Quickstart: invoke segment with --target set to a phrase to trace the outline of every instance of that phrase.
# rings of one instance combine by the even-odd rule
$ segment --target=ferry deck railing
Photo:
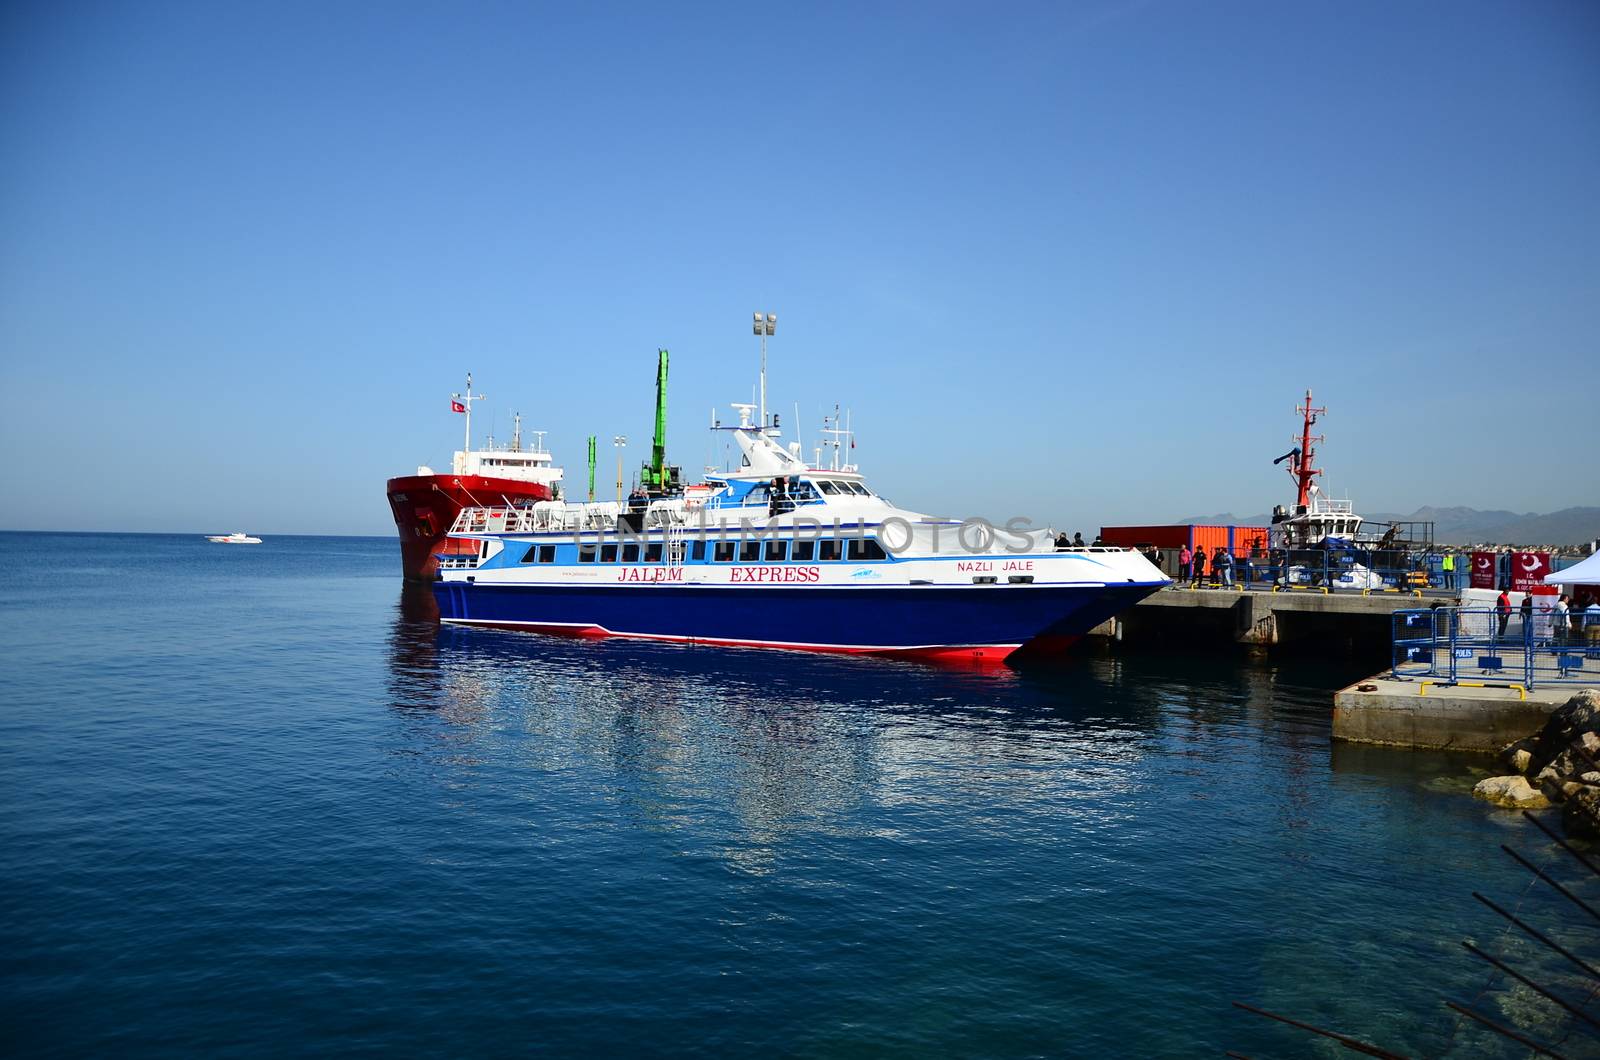
[[[1423,677],[1445,684],[1473,681],[1516,683],[1528,688],[1570,684],[1594,684],[1600,675],[1600,621],[1587,621],[1583,613],[1565,614],[1538,605],[1529,615],[1516,608],[1507,610],[1441,606],[1436,608],[1396,610],[1392,615],[1391,646],[1391,673],[1401,677]]]

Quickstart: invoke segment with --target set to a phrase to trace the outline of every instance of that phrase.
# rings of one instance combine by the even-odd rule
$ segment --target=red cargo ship
[[[554,466],[538,431],[530,448],[522,445],[519,416],[510,445],[496,448],[491,439],[481,450],[471,448],[471,406],[485,395],[473,394],[470,373],[465,394],[452,394],[451,410],[466,417],[464,450],[454,453],[452,471],[443,475],[424,465],[415,474],[388,479],[386,488],[400,540],[403,575],[407,580],[432,581],[437,568],[436,553],[461,550],[472,543],[446,537],[462,507],[518,506],[558,498],[563,470]]]

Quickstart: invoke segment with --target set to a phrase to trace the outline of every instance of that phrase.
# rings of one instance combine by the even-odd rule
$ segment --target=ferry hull
[[[472,552],[475,542],[450,539],[447,534],[461,508],[469,506],[512,505],[550,499],[551,491],[545,484],[479,475],[400,476],[387,481],[386,489],[399,536],[403,575],[406,580],[432,581],[437,569],[436,553]]]
[[[1030,660],[1057,652],[1090,629],[1157,589],[1159,585],[1068,586],[880,587],[729,588],[710,586],[597,587],[484,585],[450,580],[433,585],[442,622],[594,637],[614,636],[724,645],[899,656],[948,662],[999,663],[1026,644]]]

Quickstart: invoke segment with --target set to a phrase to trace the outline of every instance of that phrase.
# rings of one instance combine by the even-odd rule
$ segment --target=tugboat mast
[[[1324,472],[1313,466],[1314,446],[1326,440],[1324,436],[1313,437],[1310,432],[1318,416],[1327,412],[1326,408],[1312,407],[1312,391],[1307,388],[1304,406],[1297,406],[1296,411],[1304,414],[1303,429],[1297,456],[1291,461],[1290,472],[1297,482],[1297,510],[1306,511],[1309,503],[1313,480]]]

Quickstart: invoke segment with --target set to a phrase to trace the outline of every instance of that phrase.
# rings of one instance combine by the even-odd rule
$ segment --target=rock
[[[1500,759],[1518,772],[1526,774],[1531,764],[1532,754],[1536,744],[1537,736],[1523,738],[1508,744],[1500,753]]]
[[[1575,796],[1587,788],[1584,784],[1573,781],[1566,781],[1559,785],[1560,798],[1558,801],[1564,802]],[[1548,791],[1546,796],[1549,797]]]
[[[1600,772],[1590,771],[1581,774],[1578,779],[1581,783],[1589,785],[1600,785]]]
[[[1564,830],[1570,836],[1592,839],[1600,839],[1600,788],[1585,787],[1566,801],[1562,809],[1562,822]]]
[[[1567,702],[1553,712],[1538,735],[1533,751],[1532,769],[1541,769],[1569,747],[1579,737],[1600,730],[1600,690],[1585,689],[1572,696]],[[1585,748],[1590,746],[1586,739]],[[1595,746],[1600,749],[1600,741]]]
[[[1547,807],[1550,803],[1546,796],[1532,787],[1524,776],[1500,776],[1487,778],[1476,785],[1473,790],[1473,795],[1502,807],[1524,809],[1535,809]]]

